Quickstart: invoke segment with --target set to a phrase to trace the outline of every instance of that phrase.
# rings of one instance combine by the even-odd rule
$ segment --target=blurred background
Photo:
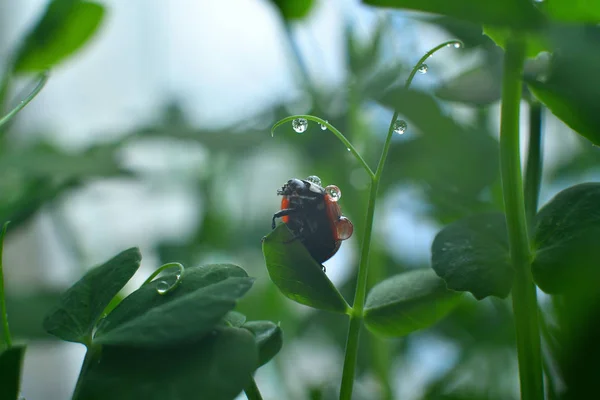
[[[417,75],[412,86],[426,93],[431,102],[416,103],[406,112],[399,110],[409,127],[403,135],[394,136],[379,194],[372,257],[371,284],[408,268],[429,267],[430,244],[443,225],[476,212],[502,209],[497,150],[502,52],[476,26],[448,18],[368,8],[357,1],[335,0],[297,1],[297,7],[277,7],[282,1],[103,0],[107,14],[98,32],[81,51],[53,70],[45,88],[0,138],[0,221],[11,220],[3,256],[12,335],[29,343],[24,366],[23,395],[28,399],[66,399],[71,395],[84,354],[83,345],[58,342],[42,331],[41,320],[56,298],[88,269],[132,245],[142,248],[142,268],[125,289],[134,290],[161,264],[174,261],[189,265],[217,262],[237,263],[258,280],[237,308],[251,319],[280,321],[285,334],[282,353],[257,372],[256,379],[265,399],[314,399],[334,396],[340,381],[347,324],[346,318],[300,306],[282,296],[268,278],[259,241],[270,229],[271,216],[280,207],[276,192],[288,178],[318,175],[325,185],[336,184],[342,191],[341,207],[355,225],[355,234],[326,265],[328,275],[349,300],[353,295],[369,178],[334,135],[313,124],[301,136],[285,125],[271,138],[270,127],[279,119],[292,114],[309,113],[328,120],[347,136],[371,166],[377,163],[392,113],[376,101],[386,88],[404,82],[413,65],[426,51],[447,39],[463,39],[465,47],[443,49],[427,61],[427,73]],[[468,297],[446,320],[403,339],[380,339],[363,330],[355,399],[517,399],[517,367],[510,301],[489,298],[479,303]],[[599,151],[548,113],[543,113],[545,164],[540,205],[571,184],[598,177]],[[0,62],[44,12],[46,0],[0,1]],[[540,118],[539,107],[526,95],[522,105],[523,154],[527,147],[528,118]],[[9,92],[10,105],[16,104],[33,83],[21,77]]]

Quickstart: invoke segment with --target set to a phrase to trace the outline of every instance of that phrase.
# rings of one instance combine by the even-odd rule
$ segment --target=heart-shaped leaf
[[[168,349],[117,347],[107,346],[103,348],[98,362],[93,362],[84,377],[76,399],[97,400],[111,399],[118,400],[143,399],[147,400],[182,399],[193,399],[230,400],[235,398],[250,381],[252,374],[258,366],[258,352],[253,335],[245,329],[235,328],[219,328],[200,341],[183,346]]]
[[[0,399],[13,400],[18,400],[20,392],[20,383],[23,360],[25,350],[25,346],[13,346],[0,353]]]
[[[17,72],[34,72],[49,69],[73,54],[89,40],[97,30],[104,16],[104,8],[96,3],[78,0],[52,0],[41,18],[29,33],[16,53],[14,69]]]
[[[455,222],[447,226],[437,234],[432,245],[432,266],[438,276],[445,280],[448,288],[457,291],[469,291],[479,300],[491,295],[503,298],[507,297],[512,286],[513,274],[508,248],[507,232],[504,214],[498,213],[487,213],[469,217]]]
[[[262,366],[272,359],[281,349],[283,344],[283,334],[281,328],[276,324],[270,321],[250,321],[242,326],[254,334],[259,353],[259,365]]]
[[[387,279],[374,286],[368,295],[364,312],[364,320],[367,327],[373,332],[388,336],[404,336],[414,331],[429,327],[443,317],[457,304],[460,297],[460,293],[448,290],[444,281],[435,274],[430,268],[405,272]]]
[[[445,0],[363,0],[364,3],[377,6],[408,9],[418,11],[440,14],[482,24],[487,24],[504,26],[516,28],[529,28],[533,29],[539,27],[544,19],[542,15],[534,6],[532,2],[519,0],[489,0],[485,1],[475,0],[455,0],[451,1]]]
[[[136,347],[168,347],[199,340],[219,323],[227,313],[235,307],[237,299],[243,296],[251,287],[254,279],[247,277],[242,269],[233,265],[210,265],[203,267],[195,267],[186,269],[180,285],[168,294],[160,295],[157,290],[160,281],[174,281],[176,272],[171,273],[143,286],[124,299],[99,325],[94,337],[94,343]]]
[[[299,303],[315,308],[340,313],[347,313],[351,308],[322,270],[322,265],[315,261],[300,241],[294,238],[292,234],[285,224],[281,224],[263,239],[263,252],[270,278],[285,296]]]
[[[535,220],[534,236],[532,245],[535,251],[532,266],[532,271],[535,282],[543,290],[548,293],[562,293],[581,282],[600,282],[600,214],[599,210],[600,202],[600,183],[587,183],[574,186],[564,190],[558,194],[540,210]]]
[[[141,259],[141,254],[137,248],[131,248],[119,254],[104,264],[91,270],[82,278],[63,294],[57,307],[44,319],[43,326],[47,332],[63,340],[82,343],[89,345],[93,328],[105,309],[111,301],[135,273],[139,267]]]

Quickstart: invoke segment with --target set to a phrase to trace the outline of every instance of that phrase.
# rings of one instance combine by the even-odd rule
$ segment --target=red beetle
[[[275,218],[281,218],[297,239],[301,241],[316,261],[322,263],[331,258],[339,249],[342,241],[350,238],[353,232],[353,226],[350,220],[343,216],[338,201],[341,196],[341,192],[337,186],[332,185],[322,188],[321,181],[317,176],[310,176],[306,180],[296,179],[291,179],[276,193],[282,196],[281,210],[273,215],[272,228],[276,227]]]

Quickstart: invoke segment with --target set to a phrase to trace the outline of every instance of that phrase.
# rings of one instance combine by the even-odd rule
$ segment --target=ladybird
[[[281,218],[291,231],[296,239],[299,239],[317,262],[322,263],[331,258],[339,249],[342,241],[350,238],[353,232],[353,226],[350,220],[343,216],[338,201],[341,196],[341,192],[337,186],[333,185],[322,187],[320,178],[312,175],[306,179],[291,179],[276,193],[282,196],[281,209],[273,215],[272,228],[276,227],[275,218]]]

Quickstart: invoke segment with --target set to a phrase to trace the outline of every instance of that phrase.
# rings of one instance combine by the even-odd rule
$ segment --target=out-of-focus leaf
[[[139,268],[141,255],[138,248],[132,248],[124,251],[102,265],[91,270],[68,290],[62,296],[58,306],[44,319],[43,324],[44,328],[47,332],[64,340],[81,343],[89,345],[94,326],[101,315],[112,299],[124,286]]]
[[[414,331],[429,327],[447,314],[457,303],[460,297],[459,293],[447,289],[445,283],[430,268],[414,270],[397,275],[387,279],[374,286],[369,293],[366,301],[364,319],[366,326],[373,332],[388,336],[404,336]]]
[[[83,46],[93,35],[99,27],[104,15],[104,8],[99,4],[92,2],[77,0],[52,0],[41,18],[27,35],[21,46],[16,52],[14,70],[18,72],[35,72],[49,69],[73,54]]]
[[[493,43],[489,38],[481,34],[481,24],[477,23],[468,22],[454,18],[445,16],[435,16],[433,17],[429,17],[423,18],[424,21],[439,26],[449,32],[451,37],[459,39],[464,43],[466,48],[473,48],[479,46],[488,46]]]
[[[592,24],[600,23],[600,3],[594,0],[553,0],[540,2],[539,7],[547,13],[553,20],[564,22],[572,22]]]
[[[283,17],[287,20],[294,20],[301,19],[307,16],[314,2],[313,0],[271,0],[281,13]]]
[[[23,360],[25,350],[25,346],[13,346],[0,353],[0,398],[8,400],[18,400],[20,392],[20,383]]]
[[[58,303],[63,293],[46,291],[21,295],[17,294],[9,295],[6,299],[7,309],[10,310],[10,325],[11,331],[14,337],[28,340],[39,339],[48,340],[49,336],[45,331],[40,323],[43,319],[51,310],[54,304]]]
[[[487,67],[488,66],[479,66],[448,80],[436,89],[435,94],[438,97],[445,100],[463,103],[476,106],[483,106],[488,105],[497,101],[501,98],[501,82],[502,76],[500,70]]]
[[[97,362],[93,363],[85,375],[79,392],[75,399],[98,400],[111,399],[118,400],[143,399],[152,400],[201,398],[215,400],[230,400],[235,398],[250,381],[252,374],[258,366],[258,351],[253,335],[245,329],[237,328],[219,328],[202,340],[188,345],[165,349],[156,349],[104,346]]]
[[[346,313],[350,308],[345,300],[323,271],[322,266],[313,259],[308,251],[299,240],[295,240],[292,234],[285,224],[281,224],[263,239],[263,252],[270,277],[285,296],[297,302],[311,307],[339,313]]]
[[[558,194],[540,210],[535,220],[534,235],[532,246],[535,252],[532,267],[532,271],[536,284],[547,293],[562,293],[584,282],[595,282],[600,285],[600,248],[598,241],[600,237],[600,214],[597,209],[600,204],[600,183],[585,183],[576,185],[564,190]]]
[[[544,19],[542,15],[534,6],[532,2],[519,0],[489,0],[484,2],[477,0],[456,0],[452,1],[444,0],[363,0],[364,3],[376,6],[406,9],[440,14],[481,24],[486,24],[503,26],[515,28],[520,28],[533,29],[537,28],[542,24]]]
[[[541,52],[551,50],[551,46],[548,40],[544,35],[535,32],[522,35],[526,42],[526,53],[528,58],[534,58]],[[492,26],[484,26],[484,33],[494,41],[499,46],[504,49],[505,49],[506,42],[511,34],[511,30]]]
[[[176,278],[175,272],[164,276],[144,285],[123,300],[99,325],[94,336],[94,343],[138,347],[169,347],[198,340],[213,329],[225,315],[235,307],[236,301],[250,289],[254,280],[246,276],[244,271],[235,265],[217,264],[186,269],[177,288],[166,294],[162,295],[157,292],[157,286],[161,280],[173,284]]]
[[[254,334],[259,351],[259,365],[262,366],[271,360],[281,349],[283,345],[283,333],[280,326],[270,321],[250,321],[243,325],[243,328],[248,330]]]
[[[506,224],[504,215],[500,213],[487,213],[469,217],[455,222],[447,226],[437,234],[432,245],[432,267],[438,275],[445,280],[449,289],[460,291],[469,291],[478,299],[482,299],[488,296],[507,297],[512,287],[513,273],[508,248]]]
[[[600,88],[596,85],[589,83],[595,81],[600,70],[600,54],[597,50],[600,45],[600,28],[591,26],[587,27],[557,29],[551,33],[552,44],[559,50],[554,53],[550,63],[550,70],[548,78],[543,82],[532,79],[526,79],[533,94],[553,112],[560,119],[577,132],[597,145],[600,145],[600,116],[595,105],[600,103]]]

